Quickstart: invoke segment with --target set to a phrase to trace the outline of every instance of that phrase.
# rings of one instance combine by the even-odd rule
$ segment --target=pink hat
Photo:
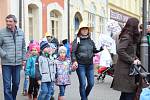
[[[37,41],[33,41],[33,42],[29,44],[29,51],[30,51],[34,48],[36,48],[39,53],[40,51],[40,47],[38,42]]]

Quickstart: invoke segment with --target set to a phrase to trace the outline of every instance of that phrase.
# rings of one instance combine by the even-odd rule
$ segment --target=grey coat
[[[56,68],[56,64],[54,60],[50,60],[50,59],[44,56],[39,56],[39,60],[38,58],[39,62],[39,67],[40,73],[42,78],[41,79],[42,82],[54,82],[55,80]]]
[[[133,40],[130,35],[127,34],[125,35],[121,38],[119,42],[117,51],[118,55],[118,60],[116,66],[114,68],[114,79],[112,85],[113,89],[123,92],[128,92],[126,93],[135,92],[136,88],[135,79],[134,77],[129,76],[129,69],[134,60],[136,56],[136,44],[133,44]]]
[[[24,33],[21,29],[17,28],[17,29],[14,36],[13,36],[12,32],[8,29],[6,28],[4,28],[0,30],[0,50],[1,64],[4,65],[21,65],[23,60],[26,60],[25,55],[26,51],[25,46],[25,42]]]

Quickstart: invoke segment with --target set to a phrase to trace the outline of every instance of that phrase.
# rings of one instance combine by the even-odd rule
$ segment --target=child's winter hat
[[[58,50],[58,54],[60,54],[63,50],[66,54],[67,52],[67,48],[64,46],[60,46]]]
[[[29,51],[32,51],[33,48],[36,48],[39,53],[40,51],[40,47],[38,42],[34,40],[31,40],[33,41],[29,43]]]
[[[48,42],[47,41],[42,41],[40,44],[40,48],[42,52],[46,47],[50,47]]]

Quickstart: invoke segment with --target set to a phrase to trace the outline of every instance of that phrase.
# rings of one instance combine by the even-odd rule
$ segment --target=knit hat
[[[67,48],[64,46],[60,46],[58,50],[58,54],[60,54],[63,50],[66,54],[67,52]]]
[[[29,47],[29,51],[32,51],[33,48],[36,48],[39,53],[40,51],[40,47],[38,42],[34,40],[32,40],[32,43],[30,40]]]
[[[40,48],[42,52],[46,47],[50,47],[48,42],[47,41],[42,41],[40,44]]]

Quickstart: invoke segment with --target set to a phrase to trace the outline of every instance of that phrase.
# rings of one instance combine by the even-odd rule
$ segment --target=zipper
[[[50,65],[48,59],[49,58],[46,58],[48,63],[49,75],[50,75],[51,83],[52,81],[51,73],[50,69]]]
[[[13,33],[12,34],[13,38],[15,47],[15,66],[16,64],[16,32],[15,32]]]

